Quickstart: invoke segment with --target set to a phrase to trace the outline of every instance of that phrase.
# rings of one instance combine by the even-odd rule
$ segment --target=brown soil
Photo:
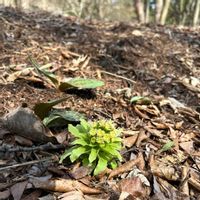
[[[173,123],[180,121],[184,121],[182,131],[193,131],[198,135],[199,118],[197,117],[199,110],[199,85],[194,85],[192,81],[194,77],[199,80],[200,74],[200,39],[199,28],[189,28],[158,26],[151,24],[143,25],[128,23],[114,22],[85,21],[74,18],[68,18],[60,16],[53,16],[47,13],[31,13],[27,14],[8,8],[1,8],[0,13],[0,88],[0,113],[2,116],[14,108],[25,103],[31,108],[37,103],[66,96],[68,100],[60,104],[65,108],[77,111],[86,115],[88,119],[110,118],[114,120],[118,126],[126,130],[140,130],[149,124],[150,120],[146,119],[142,119],[134,109],[134,107],[130,102],[130,98],[137,95],[150,97],[155,105],[160,109],[160,116],[151,115],[152,120],[163,117]],[[73,90],[63,93],[43,83],[36,75],[37,81],[33,81],[33,76],[24,74],[20,76],[13,82],[8,79],[9,75],[15,72],[30,66],[28,59],[28,55],[32,55],[41,65],[52,63],[52,70],[56,69],[54,74],[67,77],[83,77],[100,79],[105,82],[105,86],[93,91],[89,90]],[[175,114],[173,109],[168,106],[161,107],[159,103],[161,99],[166,99],[170,97],[174,98],[186,106],[191,108],[197,114],[194,116],[189,116],[184,113]],[[82,55],[87,55],[90,59],[89,63],[85,66],[81,63],[76,66],[75,61]],[[25,170],[20,170],[12,176],[21,176]],[[198,151],[199,138],[194,148]],[[139,147],[144,150],[145,143]],[[154,135],[149,138],[154,140]],[[194,193],[193,198],[198,197]]]

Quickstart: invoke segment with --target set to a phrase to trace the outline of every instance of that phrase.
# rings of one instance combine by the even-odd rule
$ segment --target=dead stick
[[[24,147],[18,146],[14,148],[13,148],[8,145],[4,145],[1,147],[0,148],[0,152],[26,152],[37,151],[52,150],[62,149],[66,147],[65,145],[61,144],[55,145],[49,142],[49,143],[38,146],[30,147]]]
[[[18,167],[29,165],[36,164],[42,162],[48,161],[52,161],[52,162],[57,160],[55,156],[50,156],[52,157],[48,157],[43,159],[30,161],[22,163],[17,164],[4,167],[0,168],[0,171],[6,170]]]
[[[124,80],[128,81],[132,83],[137,83],[131,79],[128,78],[120,75],[114,74],[113,73],[101,70],[100,72],[102,72],[102,73],[110,75]]]

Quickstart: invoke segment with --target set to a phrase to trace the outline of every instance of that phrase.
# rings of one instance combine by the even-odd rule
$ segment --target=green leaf
[[[87,152],[86,148],[84,147],[79,147],[75,149],[71,152],[70,159],[72,163],[76,160],[83,154]]]
[[[121,162],[122,158],[122,157],[120,153],[114,148],[108,144],[109,145],[107,145],[101,149],[109,154],[114,155],[112,156],[117,157]]]
[[[114,169],[117,167],[117,162],[114,160],[110,162],[109,164],[113,170]]]
[[[78,132],[85,133],[86,133],[86,131],[84,127],[82,125],[79,124],[75,127],[80,131]]]
[[[91,152],[89,156],[89,162],[91,163],[95,160],[96,160],[98,154],[98,150],[94,148],[93,149],[92,147]]]
[[[116,137],[112,139],[112,142],[121,142],[123,140],[119,137]]]
[[[80,122],[81,126],[85,129],[85,132],[89,131],[90,126],[89,125],[86,121],[87,120],[81,119],[80,118]]]
[[[114,149],[116,150],[120,150],[122,147],[121,142],[116,142],[108,144],[110,146]]]
[[[42,120],[44,119],[44,118],[52,108],[54,106],[66,100],[68,98],[66,97],[58,99],[57,99],[49,101],[50,102],[43,103],[39,103],[35,104],[34,108],[33,109],[35,114]]]
[[[86,134],[84,133],[80,133],[78,129],[74,126],[71,124],[69,124],[68,127],[68,131],[74,136],[78,138],[83,138],[83,140],[86,136]]]
[[[52,110],[54,111],[50,111],[50,115],[48,117],[44,118],[43,122],[46,126],[51,127],[57,127],[65,125],[69,123],[79,122],[84,116],[83,115],[79,113],[74,111],[60,110]]]
[[[175,144],[174,141],[169,140],[166,144],[164,144],[162,148],[156,153],[159,154],[166,151],[170,150]]]
[[[35,67],[38,73],[43,75],[51,81],[55,87],[58,87],[59,83],[58,78],[52,73],[46,70],[44,70],[40,69],[40,65],[37,63],[35,59],[34,59],[30,56],[29,55],[29,59],[31,63],[33,66],[34,67]]]
[[[61,126],[60,117],[61,116],[58,116],[50,114],[49,116],[44,118],[43,120],[43,124],[48,127],[55,127],[59,125]]]
[[[106,169],[108,161],[105,159],[101,157],[99,157],[98,163],[94,171],[94,175],[98,175],[98,174]]]
[[[73,146],[72,148],[65,150],[65,152],[61,155],[59,163],[62,163],[64,159],[65,160],[68,156],[70,156],[74,148]]]
[[[71,88],[86,89],[91,89],[99,87],[104,85],[104,83],[105,82],[94,79],[77,78],[72,78],[72,79],[60,82],[59,89],[60,91],[64,91]]]
[[[83,139],[82,138],[74,140],[71,144],[74,145],[79,145],[86,146],[89,144]]]
[[[135,96],[131,98],[130,102],[132,103],[144,105],[148,105],[152,102],[151,101],[148,97],[140,96]]]
[[[88,156],[84,158],[83,157],[82,162],[83,166],[89,166],[90,164],[88,158]]]

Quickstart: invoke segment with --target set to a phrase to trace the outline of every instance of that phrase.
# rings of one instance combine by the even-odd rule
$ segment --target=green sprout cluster
[[[121,148],[121,140],[120,136],[121,130],[116,128],[114,124],[111,120],[101,120],[93,122],[87,122],[82,119],[80,124],[76,126],[70,124],[68,127],[69,132],[75,137],[74,141],[72,143],[72,148],[68,149],[64,153],[61,157],[60,162],[62,162],[65,158],[69,157],[72,163],[77,160],[81,160],[83,164],[92,167],[94,170],[94,175],[96,175],[103,171],[107,166],[114,168],[117,166],[116,160],[121,160],[122,158],[119,152]]]
[[[91,137],[91,141],[89,141],[93,144],[98,143],[96,144],[106,145],[106,143],[111,143],[115,141],[117,136],[117,139],[121,131],[115,128],[115,127],[111,120],[107,121],[105,120],[101,120],[97,122],[92,122],[91,125],[91,129],[90,127],[89,133]]]

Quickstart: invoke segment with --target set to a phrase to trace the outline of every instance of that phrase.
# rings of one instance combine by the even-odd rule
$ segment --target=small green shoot
[[[121,140],[120,136],[121,130],[115,128],[115,126],[111,120],[107,121],[106,120],[102,120],[95,122],[87,122],[81,118],[81,122],[78,126],[69,125],[68,128],[69,132],[76,138],[72,143],[73,147],[66,150],[59,160],[61,164],[65,158],[69,157],[72,163],[77,160],[82,161],[83,165],[86,165],[92,167],[94,175],[96,175],[105,170],[108,165],[113,168],[117,166],[116,160],[122,161],[122,158],[119,152],[121,149]]]
[[[39,103],[35,104],[34,108],[33,109],[35,114],[42,120],[47,116],[49,112],[53,107],[54,106],[66,100],[67,98],[68,97],[64,97],[62,98],[53,100],[43,103]]]
[[[38,73],[39,75],[43,75],[44,76],[50,80],[52,85],[59,90],[64,92],[65,91],[68,89],[73,89],[71,88],[80,89],[93,89],[104,85],[104,82],[99,80],[94,79],[80,78],[76,77],[78,78],[59,79],[61,78],[48,71],[44,69],[41,69],[40,65],[36,62],[37,61],[30,56],[29,55],[29,60],[34,67]]]
[[[85,116],[79,113],[79,112],[67,110],[53,110],[51,111],[50,111],[48,116],[43,119],[43,121],[44,125],[50,128],[51,127],[55,127],[66,126],[66,124],[73,123],[79,123],[81,118],[82,120],[84,117]]]
[[[162,148],[156,153],[157,155],[163,152],[165,152],[172,149],[173,146],[174,148],[175,143],[174,145],[174,141],[169,140],[166,144],[164,144]]]
[[[72,88],[87,89],[91,89],[99,87],[104,85],[104,83],[105,82],[94,79],[77,78],[73,78],[66,81],[61,81],[59,85],[59,90],[62,91],[66,91],[64,90]]]
[[[151,101],[148,97],[140,96],[135,96],[131,98],[130,102],[136,104],[144,105],[148,105],[152,102]]]

